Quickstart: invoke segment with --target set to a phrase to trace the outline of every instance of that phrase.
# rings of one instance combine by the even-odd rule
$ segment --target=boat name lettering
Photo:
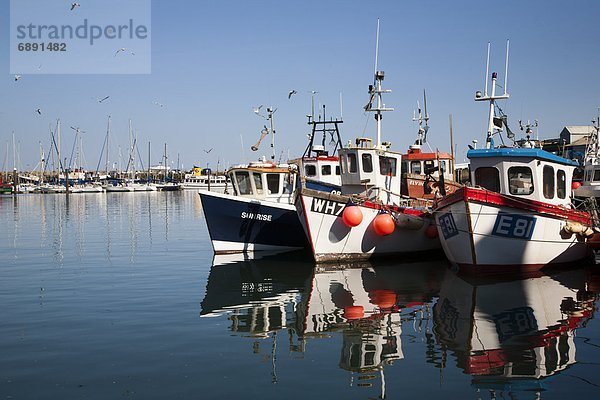
[[[521,239],[531,239],[536,221],[535,217],[516,214],[511,214],[500,212],[497,217],[493,229],[492,234],[497,236]]]
[[[345,203],[341,203],[329,200],[321,199],[317,198],[313,198],[311,206],[311,211],[320,213],[325,214],[339,216],[346,205]]]
[[[459,234],[459,232],[452,214],[447,212],[439,217],[439,225],[442,231],[442,233],[445,239],[448,239]]]
[[[248,219],[271,222],[272,220],[272,215],[268,214],[263,214],[248,212],[242,212],[241,214],[241,218],[244,219]]]

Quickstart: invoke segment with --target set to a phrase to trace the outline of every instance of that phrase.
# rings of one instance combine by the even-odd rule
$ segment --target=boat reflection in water
[[[279,330],[286,329],[289,337],[289,352],[304,355],[308,340],[330,339],[335,331],[343,337],[339,368],[358,374],[356,386],[372,387],[379,373],[382,395],[384,391],[383,367],[403,358],[401,344],[402,322],[412,321],[419,326],[430,316],[430,303],[439,291],[439,285],[447,267],[443,261],[375,266],[367,262],[349,265],[314,266],[311,262],[288,263],[293,257],[265,257],[260,259],[233,261],[234,255],[216,257],[210,273],[205,297],[201,304],[201,317],[214,316],[228,312],[231,323],[230,330],[234,333],[255,338],[273,338],[272,352],[276,347],[276,335]],[[254,341],[253,350],[260,351],[260,342]],[[273,380],[277,379],[273,363]],[[423,335],[426,329],[417,328]],[[351,374],[351,386],[355,375]]]
[[[576,362],[574,332],[592,317],[598,292],[598,280],[592,281],[584,268],[530,277],[475,280],[457,275],[441,260],[402,264],[375,265],[369,262],[359,264],[316,266],[292,256],[234,261],[236,256],[217,257],[210,273],[205,297],[201,304],[201,317],[228,314],[232,334],[253,338],[253,352],[261,355],[261,339],[270,339],[266,345],[272,362],[272,381],[277,382],[275,355],[278,331],[286,330],[289,355],[314,358],[324,355],[315,353],[318,346],[307,346],[311,341],[320,340],[323,345],[341,346],[338,367],[349,372],[349,386],[370,387],[386,396],[386,376],[397,371],[388,369],[396,360],[402,360],[402,368],[437,368],[440,374],[439,390],[450,389],[456,384],[443,379],[454,364],[448,359],[455,356],[458,369],[471,376],[473,388],[489,390],[492,396],[526,391],[543,392],[544,378],[558,373]],[[388,377],[388,391],[402,391],[397,380]],[[406,359],[402,347],[403,336],[411,354],[423,355]],[[336,368],[327,360],[319,368]]]
[[[439,298],[433,310],[436,339],[442,346],[450,349],[456,357],[457,366],[471,376],[473,388],[490,390],[494,396],[513,395],[517,392],[541,392],[545,390],[545,378],[555,375],[576,363],[575,330],[592,318],[598,292],[596,286],[584,269],[572,269],[545,275],[540,275],[524,279],[508,280],[489,279],[476,281],[462,278],[452,273],[447,273],[442,285]]]

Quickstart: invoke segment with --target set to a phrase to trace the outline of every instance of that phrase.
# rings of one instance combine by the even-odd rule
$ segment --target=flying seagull
[[[35,111],[40,115],[42,114],[42,112],[40,108],[39,108]]]
[[[259,105],[261,106],[255,107],[253,108],[253,112],[258,115],[259,115],[260,111],[263,106],[264,105]]]
[[[297,94],[297,91],[296,90],[292,90],[290,91],[289,91],[288,95],[288,99],[290,99],[293,95]]]
[[[17,81],[22,77],[19,75],[15,75],[14,78],[15,81]]]
[[[211,148],[207,150],[205,149],[204,148],[204,152],[208,154],[209,153],[214,149],[212,148]]]
[[[135,55],[135,53],[131,51],[130,51],[126,48],[122,48],[118,49],[115,53],[114,56],[115,57],[121,52],[125,52],[129,51],[131,55]]]
[[[80,6],[80,4],[75,2],[71,4],[71,6],[70,10],[73,11],[75,8]]]
[[[110,98],[110,96],[107,96],[101,99],[98,99],[98,102],[101,103]]]
[[[163,104],[162,104],[157,101],[153,101],[153,104],[160,107],[163,107]]]

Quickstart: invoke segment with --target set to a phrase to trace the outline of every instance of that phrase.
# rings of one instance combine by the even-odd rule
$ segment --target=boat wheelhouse
[[[474,187],[465,187],[440,200],[434,208],[436,221],[443,248],[450,261],[462,268],[477,273],[495,273],[516,269],[520,271],[540,269],[550,264],[562,264],[583,260],[590,255],[585,239],[593,234],[591,217],[588,213],[576,210],[571,204],[573,172],[578,165],[574,162],[534,147],[495,147],[493,137],[501,131],[495,111],[495,100],[508,98],[508,94],[495,95],[497,75],[494,71],[492,75],[492,88],[491,95],[476,93],[476,100],[490,102],[490,109],[486,148],[470,150],[466,155],[470,159],[471,181]]]
[[[402,176],[403,180],[402,189],[402,194],[407,197],[432,200],[455,192],[461,185],[454,181],[454,175],[452,166],[453,162],[453,158],[451,154],[443,152],[423,152],[420,145],[411,145],[407,153],[403,155],[402,168]],[[443,184],[443,190],[439,187]]]

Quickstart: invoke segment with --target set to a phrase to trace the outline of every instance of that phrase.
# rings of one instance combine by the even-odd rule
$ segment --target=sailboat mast
[[[108,119],[107,127],[106,142],[106,146],[105,165],[106,177],[108,180],[109,174],[109,143],[110,137],[109,139],[110,134],[110,130],[111,124],[110,126],[111,118],[109,114]]]

